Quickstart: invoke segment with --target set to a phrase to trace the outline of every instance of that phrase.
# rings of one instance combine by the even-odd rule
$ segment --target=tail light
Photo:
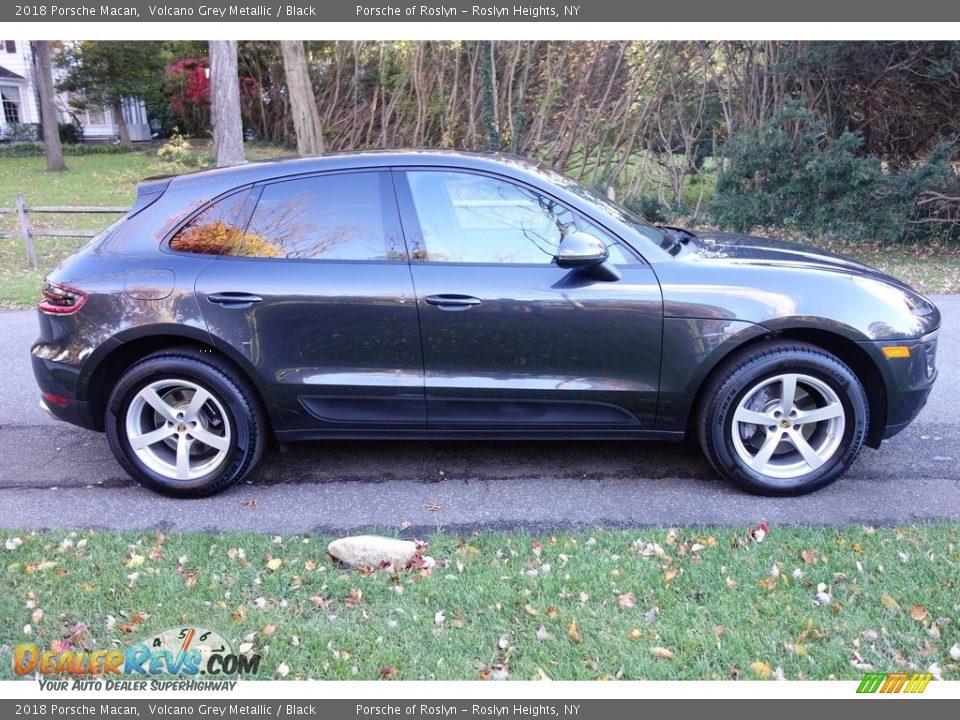
[[[40,312],[53,315],[68,315],[76,312],[84,305],[88,295],[82,291],[66,286],[53,283],[48,281],[44,283],[42,290],[42,297],[37,306]]]

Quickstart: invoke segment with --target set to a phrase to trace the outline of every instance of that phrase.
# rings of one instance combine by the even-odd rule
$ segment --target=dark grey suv
[[[238,481],[255,465],[267,443],[324,438],[463,438],[677,440],[696,432],[709,460],[722,475],[750,492],[786,496],[815,490],[838,478],[865,444],[875,448],[917,416],[934,382],[939,311],[928,300],[901,283],[859,263],[795,245],[757,238],[656,227],[555,173],[518,159],[447,152],[358,153],[251,165],[143,182],[130,213],[50,274],[39,303],[41,335],[31,352],[44,407],[62,420],[106,432],[114,454],[131,475],[156,491],[183,497],[210,495]]]

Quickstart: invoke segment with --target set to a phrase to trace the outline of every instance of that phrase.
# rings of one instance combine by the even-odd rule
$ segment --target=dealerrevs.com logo
[[[39,680],[42,690],[233,690],[238,677],[254,675],[258,672],[261,656],[257,654],[236,654],[226,639],[215,631],[193,626],[187,626],[170,629],[134,643],[123,649],[91,650],[78,648],[41,650],[35,643],[25,643],[15,646],[13,670],[19,676],[35,675]]]
[[[892,673],[869,673],[865,675],[857,689],[857,693],[878,693],[890,694],[897,693],[916,694],[923,693],[932,678],[932,673],[918,673],[910,674],[902,672]]]

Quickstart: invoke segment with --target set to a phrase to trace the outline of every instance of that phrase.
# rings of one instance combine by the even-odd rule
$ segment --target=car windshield
[[[677,244],[676,240],[667,233],[652,225],[638,215],[619,203],[611,200],[606,197],[587,188],[572,179],[553,170],[541,166],[537,169],[554,183],[596,205],[618,220],[629,226],[645,238],[657,244],[665,250],[669,250]]]

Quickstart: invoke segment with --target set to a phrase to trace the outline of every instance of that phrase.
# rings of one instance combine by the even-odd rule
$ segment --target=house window
[[[91,108],[87,110],[87,119],[89,125],[102,125],[106,124],[106,120],[104,108]]]
[[[7,40],[3,42],[7,54],[12,54],[16,53],[16,42],[11,40]]]
[[[2,96],[3,116],[6,123],[21,123],[20,106],[20,95],[19,88],[12,86],[4,86],[0,88],[0,98]]]

